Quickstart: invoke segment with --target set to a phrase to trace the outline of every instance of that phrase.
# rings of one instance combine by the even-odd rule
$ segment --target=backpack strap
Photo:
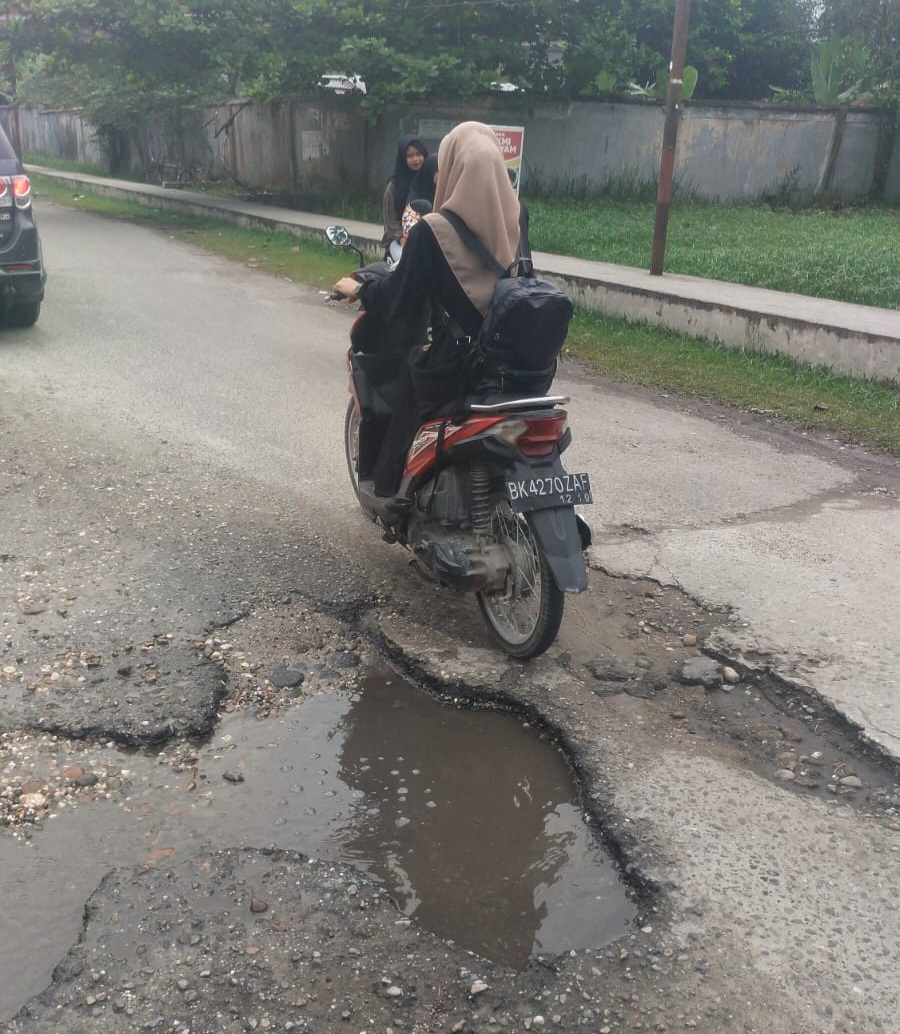
[[[512,267],[508,269],[502,266],[498,260],[493,256],[460,216],[450,210],[443,210],[439,213],[451,224],[467,247],[477,255],[486,266],[502,278],[509,275]],[[513,267],[519,262],[518,258],[513,264]]]

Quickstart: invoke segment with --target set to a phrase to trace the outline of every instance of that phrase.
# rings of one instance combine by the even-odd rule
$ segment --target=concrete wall
[[[66,111],[38,112],[27,109],[3,108],[0,112],[0,120],[20,153],[38,153],[60,157],[85,165],[103,168],[106,164],[106,156],[91,127],[83,121],[78,113]]]
[[[679,128],[675,177],[678,186],[707,198],[747,200],[774,193],[789,182],[802,195],[811,195],[820,183],[836,123],[834,111],[774,108],[768,105],[706,105],[693,103],[684,107]],[[569,104],[543,105],[524,113],[513,108],[487,108],[472,116],[493,124],[525,126],[525,181],[563,185],[655,182],[660,158],[664,112],[660,104],[574,102]],[[829,194],[846,200],[866,196],[873,188],[881,119],[879,112],[861,110],[849,112]],[[437,146],[440,136],[460,120],[452,106],[419,112],[402,109],[387,112],[380,122],[371,185],[384,182],[392,167],[397,139],[406,133],[418,133],[429,146]],[[900,142],[895,141],[895,158],[889,179],[892,196],[900,195]]]
[[[664,113],[661,104],[580,102],[542,105],[528,110],[500,99],[470,104],[390,109],[372,127],[346,99],[330,97],[274,107],[226,103],[203,113],[194,130],[174,140],[161,126],[131,134],[118,149],[124,172],[146,173],[149,154],[171,153],[186,165],[260,189],[297,194],[331,194],[381,186],[392,171],[397,140],[407,133],[418,133],[432,149],[457,122],[472,118],[493,124],[525,126],[524,182],[554,186],[654,183],[658,169]],[[680,123],[675,175],[678,186],[706,198],[749,200],[776,193],[789,185],[801,195],[811,195],[821,186],[837,122],[837,112],[818,109],[787,109],[758,104],[708,105],[687,104]],[[90,128],[74,113],[5,109],[0,116],[6,125],[18,119],[21,151],[102,165],[102,154]],[[860,109],[847,114],[828,194],[846,201],[867,196],[873,189],[882,118],[879,112]],[[900,135],[894,139],[885,198],[900,201]]]

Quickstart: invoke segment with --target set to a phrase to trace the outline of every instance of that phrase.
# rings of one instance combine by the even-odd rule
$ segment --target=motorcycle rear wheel
[[[492,516],[492,528],[495,540],[506,548],[510,555],[510,570],[505,588],[501,592],[476,594],[480,610],[495,641],[509,656],[521,660],[529,660],[545,652],[557,636],[563,616],[564,594],[554,582],[547,560],[523,515],[513,513],[506,501],[495,504]]]
[[[355,494],[359,499],[359,486],[358,467],[360,418],[353,397],[349,401],[345,417],[345,452],[349,475]]]

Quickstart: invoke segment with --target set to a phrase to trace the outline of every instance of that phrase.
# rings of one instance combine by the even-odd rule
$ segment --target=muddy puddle
[[[459,710],[438,703],[389,671],[368,676],[355,691],[323,694],[263,722],[241,712],[226,716],[210,741],[188,753],[182,744],[175,755],[124,756],[125,800],[94,801],[69,808],[44,823],[28,843],[0,838],[0,885],[5,903],[0,922],[0,1017],[7,1017],[48,983],[53,968],[79,934],[84,902],[105,872],[114,867],[163,865],[206,848],[277,846],[327,860],[352,862],[375,876],[392,894],[399,910],[438,935],[494,960],[521,968],[533,957],[606,944],[626,931],[636,912],[612,863],[583,820],[566,763],[557,751],[523,721],[505,714]]]

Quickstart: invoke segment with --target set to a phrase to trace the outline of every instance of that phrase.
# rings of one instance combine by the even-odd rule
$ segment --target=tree
[[[695,96],[705,99],[761,99],[768,94],[770,83],[777,81],[784,86],[798,85],[807,75],[813,0],[692,0],[687,58],[700,72]],[[667,67],[671,48],[674,0],[642,0],[633,10],[632,24],[641,65],[635,78],[642,82],[655,80],[659,70]]]
[[[77,104],[95,125],[126,128],[154,115],[178,120],[197,107],[239,95],[258,101],[278,102],[313,91],[323,74],[361,74],[369,90],[361,102],[375,112],[390,102],[464,97],[486,93],[497,80],[515,82],[525,99],[567,98],[625,91],[628,81],[653,83],[669,61],[675,0],[19,0],[19,15],[0,25],[0,44],[7,66],[19,70],[18,98],[37,104]],[[808,0],[693,0],[688,57],[699,73],[696,97],[762,97],[779,69],[786,86],[808,69]]]
[[[852,47],[855,40],[864,47],[867,54],[867,67],[864,74],[863,86],[882,99],[892,99],[895,103],[900,96],[900,2],[896,0],[823,0],[820,6],[816,26],[819,41],[839,40]]]
[[[96,125],[126,128],[149,114],[177,118],[211,95],[227,93],[235,72],[228,59],[241,51],[241,6],[232,0],[71,0],[21,0],[17,13],[3,26],[2,43],[7,68],[12,61],[19,72],[18,97],[43,103],[76,103]]]

